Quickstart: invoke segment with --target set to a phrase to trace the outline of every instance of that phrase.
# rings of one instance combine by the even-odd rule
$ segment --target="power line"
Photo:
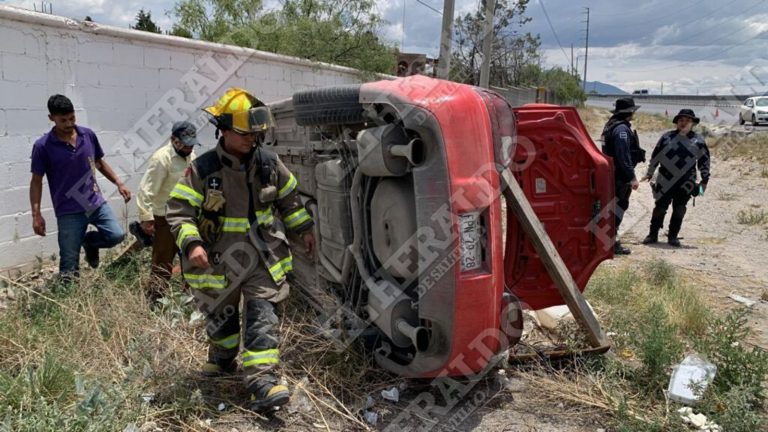
[[[428,8],[436,13],[440,15],[442,15],[442,12],[439,10],[421,0],[416,0],[417,2],[418,3]]]
[[[566,59],[567,64],[570,60],[572,63],[572,59],[569,58],[561,43],[545,7],[543,0],[540,0],[539,3],[546,19],[553,34],[557,43],[564,55]]]

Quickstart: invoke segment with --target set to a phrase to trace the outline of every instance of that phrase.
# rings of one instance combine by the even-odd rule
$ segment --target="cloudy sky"
[[[587,78],[612,84],[628,91],[644,88],[658,94],[662,87],[665,94],[699,94],[763,93],[768,90],[768,0],[530,0],[526,14],[533,19],[521,30],[541,35],[547,65],[570,66],[570,47],[573,43],[580,68],[583,73],[585,6],[590,8],[589,56]],[[387,23],[382,30],[384,38],[401,45],[404,52],[421,52],[437,56],[443,0],[377,0],[377,9]],[[133,22],[139,8],[152,11],[153,19],[164,29],[169,29],[174,21],[167,13],[176,0],[68,0],[53,2],[53,13],[81,19],[88,15],[98,22],[124,27]],[[479,8],[480,0],[456,0],[456,16]],[[13,4],[31,9],[41,3],[27,0],[0,0],[0,4]],[[266,5],[277,5],[280,0],[265,0]],[[544,11],[548,13],[552,26],[548,24]]]

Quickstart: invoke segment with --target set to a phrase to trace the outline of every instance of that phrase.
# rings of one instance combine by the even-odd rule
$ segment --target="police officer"
[[[232,87],[212,106],[205,109],[216,128],[216,136],[221,135],[217,146],[196,159],[172,191],[168,206],[167,217],[183,256],[182,264],[185,279],[193,290],[198,306],[206,316],[209,345],[208,361],[203,368],[204,374],[215,375],[234,371],[241,340],[239,309],[241,295],[243,299],[242,367],[245,373],[245,383],[255,410],[268,409],[288,403],[289,389],[280,383],[274,369],[279,365],[278,332],[278,318],[275,313],[275,304],[285,299],[290,291],[285,276],[294,269],[285,229],[302,236],[307,253],[311,254],[314,247],[313,221],[299,199],[296,179],[275,154],[261,147],[268,130],[274,126],[274,120],[269,110],[261,101],[242,89]]]
[[[605,125],[602,133],[603,143],[603,152],[613,158],[614,164],[616,206],[615,213],[616,239],[614,245],[614,254],[621,255],[631,254],[630,248],[623,247],[618,239],[618,232],[623,216],[629,205],[629,199],[631,192],[639,187],[634,171],[635,166],[639,163],[645,161],[645,152],[640,148],[637,133],[632,130],[631,123],[634,113],[640,106],[635,104],[633,98],[621,98],[616,100],[612,116]]]
[[[658,243],[658,232],[662,228],[665,215],[670,205],[674,208],[669,222],[668,237],[668,244],[679,248],[681,244],[678,237],[687,207],[687,203],[691,197],[702,194],[706,188],[710,177],[710,157],[709,150],[703,137],[691,129],[701,121],[691,109],[683,109],[672,119],[677,128],[662,135],[653,151],[651,161],[646,174],[640,181],[647,181],[652,178],[657,167],[659,168],[659,173],[653,187],[655,203],[648,236],[643,240],[644,245]],[[702,181],[697,183],[697,167]]]

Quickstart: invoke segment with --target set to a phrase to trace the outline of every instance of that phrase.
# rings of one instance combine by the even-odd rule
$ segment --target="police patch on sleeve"
[[[626,131],[620,131],[619,134],[619,138],[624,140],[628,139],[628,135]]]

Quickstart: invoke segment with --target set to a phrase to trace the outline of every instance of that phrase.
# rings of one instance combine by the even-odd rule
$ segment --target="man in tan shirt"
[[[178,248],[165,217],[166,213],[166,204],[172,190],[187,168],[194,157],[193,146],[200,145],[197,139],[195,126],[187,121],[174,123],[170,142],[159,149],[149,159],[147,169],[140,183],[137,201],[139,219],[144,233],[153,237],[152,266],[149,283],[145,286],[145,293],[149,302],[153,303],[163,296],[172,272],[173,261],[178,252]]]

